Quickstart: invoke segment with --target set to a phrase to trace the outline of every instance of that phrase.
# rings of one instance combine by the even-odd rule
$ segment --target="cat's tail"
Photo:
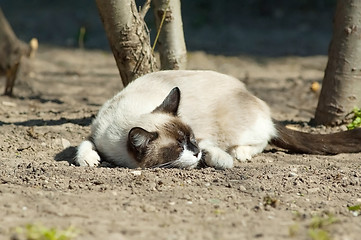
[[[275,126],[277,130],[277,136],[272,139],[271,143],[278,147],[297,153],[317,154],[324,155],[328,155],[342,153],[352,153],[361,152],[361,128],[340,132],[329,134],[314,134],[301,132],[290,129],[284,126],[280,122],[275,122]]]

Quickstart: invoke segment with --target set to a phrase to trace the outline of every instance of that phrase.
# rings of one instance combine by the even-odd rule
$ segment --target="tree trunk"
[[[0,7],[0,76],[6,75],[6,82],[4,94],[10,96],[12,95],[15,81],[17,75],[18,69],[22,56],[29,56],[34,53],[37,48],[37,39],[31,39],[30,46],[25,43],[17,38],[10,25],[4,15]]]
[[[185,69],[187,61],[186,48],[184,39],[180,0],[153,0],[154,13],[156,21],[157,29],[161,28],[158,42],[159,54],[160,52],[161,69]],[[165,12],[165,17],[162,26],[161,25],[162,19]]]
[[[321,124],[328,125],[340,123],[345,117],[355,107],[361,107],[361,17],[361,1],[357,0],[338,0],[334,18],[333,35],[329,48],[328,61],[323,81],[323,84],[314,120],[316,124]]]
[[[155,59],[151,49],[149,35],[146,31],[146,27],[143,19],[140,15],[138,11],[134,0],[96,0],[96,2],[105,31],[111,48],[117,64],[124,87],[137,77],[156,70],[157,70]]]

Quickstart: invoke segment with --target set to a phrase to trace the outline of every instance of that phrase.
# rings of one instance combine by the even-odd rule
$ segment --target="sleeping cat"
[[[77,150],[76,163],[81,166],[97,166],[102,161],[106,161],[118,166],[131,168],[164,167],[195,168],[203,164],[220,169],[232,168],[234,159],[241,161],[249,160],[256,154],[262,152],[269,142],[275,145],[293,152],[316,154],[335,154],[343,152],[361,152],[361,129],[325,135],[304,133],[291,130],[272,120],[269,107],[262,101],[247,91],[243,83],[237,79],[227,75],[211,71],[174,70],[151,73],[137,79],[104,104],[92,124],[90,138],[81,143]]]

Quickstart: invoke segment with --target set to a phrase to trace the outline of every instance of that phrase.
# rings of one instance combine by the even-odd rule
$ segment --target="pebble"
[[[348,130],[346,125],[341,125],[340,128],[341,131],[347,131]]]
[[[360,214],[360,212],[358,211],[351,211],[351,212],[354,217],[358,217]]]
[[[319,191],[321,189],[318,187],[314,187],[316,188],[311,188],[306,191],[309,193],[314,193]]]
[[[291,202],[290,208],[295,209],[299,208],[296,204],[292,203]]]
[[[135,176],[140,176],[142,174],[141,170],[136,170],[129,172]]]
[[[292,171],[290,172],[289,172],[288,176],[291,177],[297,177],[298,175],[298,174]]]
[[[156,188],[157,184],[155,182],[151,182],[149,186],[150,189],[154,191],[158,190]]]
[[[62,138],[61,137],[61,141],[63,149],[65,149],[71,146],[70,142],[66,139]]]
[[[4,101],[1,103],[5,106],[10,107],[17,107],[17,104],[12,102]]]

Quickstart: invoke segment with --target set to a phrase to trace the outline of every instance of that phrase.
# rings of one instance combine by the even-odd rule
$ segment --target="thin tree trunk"
[[[334,18],[333,35],[329,48],[328,61],[323,81],[323,84],[315,116],[315,123],[327,125],[338,123],[343,120],[348,113],[355,107],[361,107],[361,18],[361,1],[357,0],[338,0]]]
[[[164,24],[161,26],[161,30],[157,45],[160,53],[161,69],[186,69],[187,57],[186,47],[184,39],[180,0],[153,0],[154,13],[156,21],[157,29],[159,29],[165,12]]]
[[[96,0],[96,2],[108,39],[118,67],[123,84],[125,86],[138,77],[147,73],[157,70],[155,59],[151,49],[149,35],[146,30],[146,27],[143,19],[138,11],[134,0]]]

